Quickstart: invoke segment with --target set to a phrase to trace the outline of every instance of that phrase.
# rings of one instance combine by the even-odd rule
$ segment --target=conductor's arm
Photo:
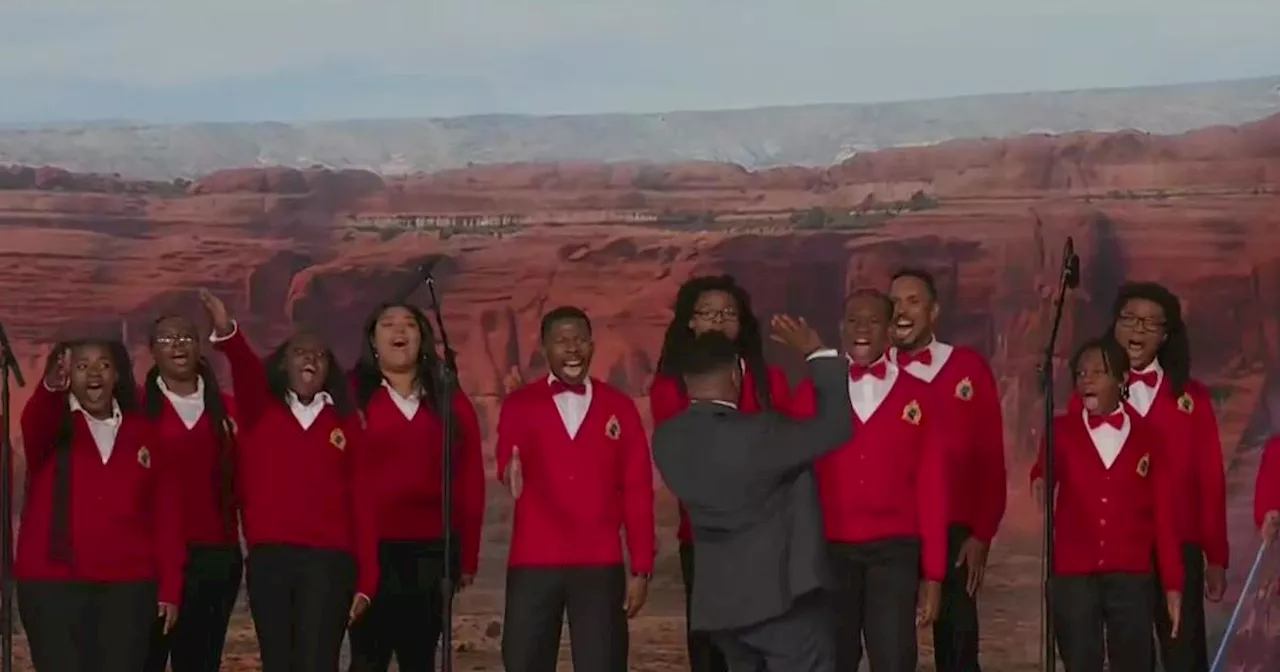
[[[834,350],[819,350],[808,356],[807,362],[815,394],[816,413],[809,419],[797,420],[775,412],[759,416],[764,425],[755,440],[751,441],[752,463],[756,470],[766,473],[784,472],[810,464],[849,441],[853,435],[852,414],[848,391],[847,361]]]

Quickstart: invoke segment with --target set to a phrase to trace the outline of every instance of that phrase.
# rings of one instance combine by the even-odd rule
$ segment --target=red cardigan
[[[443,534],[442,503],[442,477],[443,471],[442,428],[439,416],[423,405],[412,419],[406,419],[385,387],[378,387],[365,408],[367,453],[370,470],[369,481],[378,500],[377,523],[379,539],[390,541],[440,540]],[[453,398],[456,440],[454,444],[452,528],[459,536],[461,572],[474,575],[477,570],[485,507],[485,480],[479,421],[474,408],[464,393],[458,391]]]
[[[171,472],[173,447],[158,442],[153,427],[144,416],[132,412],[124,413],[110,458],[105,465],[82,413],[72,413],[71,470],[72,486],[69,499],[71,562],[66,563],[51,559],[50,539],[54,513],[55,445],[63,416],[68,412],[68,393],[50,391],[39,383],[22,413],[21,423],[28,474],[28,484],[14,571],[17,580],[44,581],[130,582],[156,580],[159,601],[177,605],[181,601],[186,550],[183,538],[178,481]]]
[[[379,576],[376,512],[377,498],[369,480],[362,427],[358,413],[342,419],[331,405],[325,408],[310,427],[304,429],[285,403],[270,393],[263,364],[238,330],[229,338],[215,343],[230,363],[240,419],[237,479],[242,500],[244,535],[249,546],[276,544],[349,551],[357,563],[357,592],[371,597],[376,594]]]
[[[1260,528],[1266,515],[1269,511],[1280,511],[1280,433],[1270,439],[1264,447],[1261,463],[1256,478],[1254,500],[1254,513],[1256,523]]]
[[[926,580],[942,582],[947,570],[947,466],[948,442],[953,438],[945,404],[932,400],[930,386],[900,370],[885,398],[865,423],[854,414],[854,439],[818,461],[816,472],[827,540],[838,543],[862,543],[902,537],[918,538],[921,542],[921,567]]]
[[[649,394],[650,409],[654,427],[687,410],[690,401],[676,379],[658,374],[654,377]],[[804,412],[803,400],[797,400],[803,408],[796,409],[791,397],[789,385],[785,372],[779,367],[767,365],[769,398],[775,410],[792,415]],[[743,376],[738,409],[744,413],[758,413],[760,409],[756,395],[757,385],[749,370]],[[690,523],[682,502],[678,507],[679,516],[678,539],[681,543],[689,543],[692,539]],[[813,399],[809,399],[808,413],[812,414]]]
[[[500,412],[496,453],[497,480],[505,483],[505,473],[515,447],[519,448],[524,490],[515,503],[509,558],[509,566],[580,566],[618,564],[624,560],[618,532],[624,530],[632,573],[648,574],[653,571],[655,552],[653,473],[647,436],[633,400],[611,385],[592,378],[592,401],[576,437],[571,438],[563,425],[548,380],[540,380],[517,389],[504,400]]]
[[[1130,408],[1126,411],[1132,428],[1116,460],[1109,469],[1105,467],[1090,437],[1078,400],[1073,400],[1067,413],[1054,420],[1056,497],[1053,572],[1060,575],[1084,575],[1114,573],[1145,574],[1157,570],[1165,590],[1183,590],[1184,570],[1176,522],[1177,498],[1181,496],[1170,476],[1167,454],[1159,432]],[[1042,477],[1043,448],[1031,471],[1032,483]],[[1157,560],[1153,569],[1152,550]]]
[[[1227,567],[1229,560],[1229,548],[1226,517],[1226,491],[1223,453],[1215,414],[1207,387],[1195,380],[1188,381],[1183,394],[1175,398],[1170,388],[1167,373],[1156,392],[1155,399],[1145,419],[1161,433],[1166,451],[1165,463],[1174,487],[1179,491],[1177,518],[1179,540],[1200,546],[1209,564]]]

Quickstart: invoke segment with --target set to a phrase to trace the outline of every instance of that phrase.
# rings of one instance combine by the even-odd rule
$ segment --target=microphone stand
[[[441,583],[442,625],[441,672],[453,672],[453,633],[452,628],[453,606],[456,589],[454,580],[455,542],[453,531],[453,464],[455,415],[452,408],[452,400],[458,387],[456,360],[456,354],[449,342],[434,277],[429,270],[425,273],[425,284],[431,300],[431,310],[435,319],[444,355],[435,380],[437,401],[442,427],[442,460],[443,576]]]
[[[13,672],[14,602],[14,585],[12,568],[13,542],[13,448],[10,435],[11,421],[10,375],[20,388],[25,385],[20,368],[1,324],[0,326],[0,477],[3,481],[0,490],[0,546],[0,625],[0,671]]]
[[[1041,387],[1044,400],[1044,433],[1043,490],[1044,494],[1043,511],[1042,609],[1043,639],[1042,647],[1043,659],[1042,664],[1044,672],[1056,672],[1056,649],[1051,602],[1051,582],[1053,578],[1055,494],[1055,444],[1053,430],[1055,416],[1054,397],[1054,359],[1067,291],[1079,285],[1079,261],[1074,252],[1073,240],[1069,237],[1065,245],[1063,265],[1054,306],[1054,318],[1041,365]]]

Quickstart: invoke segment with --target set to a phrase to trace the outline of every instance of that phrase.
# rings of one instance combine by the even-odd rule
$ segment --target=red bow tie
[[[1153,389],[1157,386],[1159,379],[1158,371],[1152,370],[1141,372],[1131,370],[1129,373],[1128,383],[1131,385],[1141,383]]]
[[[1097,429],[1105,425],[1109,425],[1116,430],[1120,430],[1123,426],[1125,416],[1121,413],[1114,413],[1107,416],[1088,416],[1088,424],[1090,429]]]
[[[899,350],[896,357],[898,366],[905,367],[913,363],[918,363],[926,367],[931,365],[933,360],[931,348],[926,348],[915,353],[911,353]]]
[[[852,362],[849,368],[851,380],[858,381],[863,377],[869,375],[874,378],[883,380],[885,378],[887,369],[885,361],[881,359],[869,366],[863,366]]]
[[[556,379],[549,384],[553,395],[557,395],[566,392],[578,395],[586,395],[586,387],[585,383],[572,384]]]

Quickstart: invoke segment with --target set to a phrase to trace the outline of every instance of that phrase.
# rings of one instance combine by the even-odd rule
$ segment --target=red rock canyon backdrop
[[[1172,137],[1129,132],[963,141],[862,154],[828,169],[781,168],[752,172],[726,164],[528,164],[479,167],[391,179],[366,172],[259,168],[217,172],[195,181],[145,182],[32,167],[0,168],[0,313],[30,381],[35,379],[52,340],[76,332],[123,334],[145,365],[145,328],[162,310],[195,313],[193,288],[206,286],[226,299],[260,348],[275,344],[301,322],[323,329],[346,362],[354,356],[366,312],[405,285],[417,263],[440,254],[440,287],[465,386],[490,433],[506,386],[514,374],[532,378],[544,370],[535,345],[540,314],[556,304],[580,304],[597,324],[596,374],[632,393],[642,407],[676,286],[692,274],[732,272],[749,288],[762,315],[785,311],[805,316],[833,336],[844,292],[853,286],[885,286],[889,272],[904,263],[929,268],[940,278],[946,338],[977,347],[994,362],[1005,410],[1011,497],[984,602],[987,664],[1001,670],[1033,669],[1037,654],[1038,526],[1024,478],[1041,420],[1036,371],[1065,236],[1073,236],[1083,261],[1083,284],[1068,303],[1061,349],[1102,327],[1114,290],[1127,277],[1165,281],[1184,298],[1194,349],[1195,373],[1212,387],[1230,471],[1236,590],[1256,549],[1249,509],[1260,440],[1280,426],[1280,115],[1237,127],[1212,127]],[[459,655],[483,670],[494,662],[508,501],[493,488],[483,586],[464,597]],[[661,535],[666,565],[632,653],[638,669],[676,669],[683,658],[673,548],[673,506],[664,496]],[[1265,669],[1264,640],[1277,635],[1264,600],[1249,611],[1248,669]],[[18,389],[14,409],[20,409],[28,391]],[[1280,559],[1271,560],[1269,578],[1280,572]]]

